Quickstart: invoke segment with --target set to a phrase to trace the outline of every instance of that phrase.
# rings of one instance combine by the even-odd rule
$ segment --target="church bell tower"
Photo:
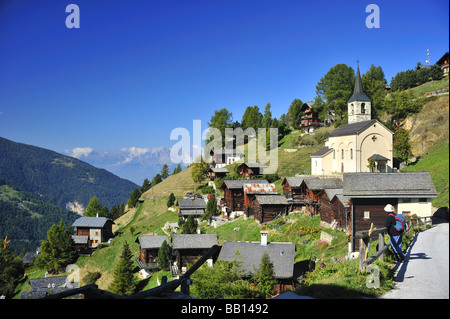
[[[359,65],[358,63],[356,77],[354,89],[353,94],[348,101],[348,124],[365,121],[371,120],[371,101],[364,92],[360,74]]]

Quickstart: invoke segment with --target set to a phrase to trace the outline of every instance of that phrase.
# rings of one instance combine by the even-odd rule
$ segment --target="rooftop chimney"
[[[261,237],[261,245],[263,246],[267,246],[268,242],[267,238],[268,236],[268,231],[260,231]]]

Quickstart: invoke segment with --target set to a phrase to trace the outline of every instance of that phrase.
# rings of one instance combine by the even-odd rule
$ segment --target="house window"
[[[411,202],[411,198],[402,198],[402,202],[405,203],[410,203]]]
[[[370,211],[364,211],[364,219],[370,219]]]
[[[350,149],[350,158],[352,161],[353,157],[353,149]]]
[[[428,202],[427,198],[419,198],[419,203],[422,202]]]

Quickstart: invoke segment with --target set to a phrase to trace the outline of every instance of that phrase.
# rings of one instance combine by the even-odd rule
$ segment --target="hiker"
[[[405,257],[401,250],[402,242],[402,237],[405,226],[405,220],[403,215],[399,214],[397,215],[394,208],[391,204],[387,204],[384,209],[388,214],[386,219],[385,226],[387,229],[390,236],[390,243],[395,253],[397,259],[402,263]]]

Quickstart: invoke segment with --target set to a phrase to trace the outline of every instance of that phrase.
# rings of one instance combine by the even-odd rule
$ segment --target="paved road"
[[[383,298],[396,299],[449,299],[449,223],[441,223],[433,226],[432,228],[416,234],[411,246],[409,247],[404,263],[396,265],[398,268],[395,280],[396,284],[394,289],[383,296]]]

